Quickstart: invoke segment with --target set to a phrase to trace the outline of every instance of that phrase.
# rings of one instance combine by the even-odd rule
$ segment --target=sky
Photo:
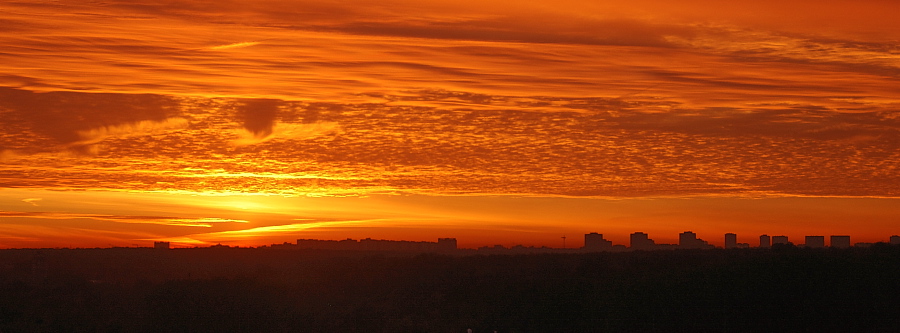
[[[177,247],[214,245],[257,246],[307,239],[367,238],[427,241],[454,236],[462,247],[521,244],[531,246],[581,246],[585,232],[600,232],[616,244],[628,245],[628,234],[641,230],[660,243],[677,243],[677,233],[689,230],[720,247],[726,232],[738,233],[738,241],[756,245],[759,234],[786,235],[796,244],[806,235],[851,235],[853,242],[878,242],[900,233],[900,19],[900,2],[889,0],[670,1],[648,0],[471,1],[387,0],[154,0],[61,1],[15,0],[0,2],[0,248],[150,246],[153,241],[169,241]]]

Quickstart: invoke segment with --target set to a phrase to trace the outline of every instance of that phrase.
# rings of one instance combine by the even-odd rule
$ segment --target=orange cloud
[[[254,46],[260,44],[260,42],[237,42],[239,43],[235,43],[215,46],[208,49],[213,50],[224,50],[238,48],[242,48]]]
[[[292,123],[276,123],[269,131],[261,133],[254,133],[246,129],[239,129],[234,132],[239,137],[231,141],[231,144],[238,146],[245,146],[263,143],[273,140],[302,140],[314,138],[319,136],[331,134],[339,132],[340,128],[336,122],[317,122],[315,123],[302,123],[298,124]]]
[[[174,117],[160,121],[144,120],[132,123],[105,126],[77,132],[81,140],[75,142],[70,145],[88,145],[97,143],[109,138],[121,138],[146,135],[163,134],[169,131],[173,131],[186,129],[189,125],[189,120],[178,117]]]
[[[206,245],[218,243],[237,243],[242,244],[277,243],[281,240],[291,240],[299,232],[311,229],[333,226],[347,226],[371,224],[373,223],[377,224],[378,221],[335,221],[315,222],[311,222],[259,227],[237,230],[208,233],[196,234],[163,239],[178,244],[190,245],[193,244],[199,245],[204,244]]]
[[[39,206],[38,202],[39,202],[44,199],[41,198],[28,198],[21,200],[33,206]]]
[[[37,219],[48,219],[52,220],[59,219],[89,219],[122,223],[149,224],[156,224],[174,226],[205,227],[211,227],[215,223],[248,223],[248,221],[232,219],[212,218],[180,218],[149,216],[130,216],[114,215],[52,212],[20,212],[0,211],[0,217],[32,218]]]

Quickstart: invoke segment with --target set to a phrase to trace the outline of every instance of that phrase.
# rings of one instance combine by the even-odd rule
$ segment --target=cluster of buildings
[[[672,249],[678,248],[685,249],[711,249],[715,247],[706,241],[699,239],[695,233],[690,231],[686,231],[679,234],[679,244],[658,244],[645,233],[641,232],[635,232],[630,235],[630,246],[626,248],[624,245],[613,245],[611,241],[604,239],[602,234],[596,233],[585,234],[583,251],[615,251],[636,250],[649,250]]]
[[[383,240],[367,238],[359,240],[349,239],[341,240],[297,239],[296,244],[287,243],[271,245],[272,248],[285,248],[303,250],[379,251],[386,252],[431,253],[441,253],[458,252],[457,242],[456,238],[438,238],[437,242],[392,240]],[[629,246],[615,245],[601,234],[595,232],[584,234],[584,246],[579,250],[585,252],[617,252],[633,250],[713,249],[717,247],[698,237],[696,233],[689,231],[679,233],[678,244],[658,244],[644,232],[631,233]],[[499,245],[482,247],[474,250],[464,250],[482,253],[537,253],[567,251],[577,251],[580,249],[563,249],[543,247],[538,248],[518,246],[509,248]],[[834,248],[865,247],[873,243],[852,243],[849,235],[831,235],[827,246]],[[758,248],[770,248],[778,244],[793,245],[787,236],[778,236],[760,235]],[[737,243],[737,234],[728,232],[724,236],[724,249],[751,248],[750,243]],[[811,248],[826,248],[826,236],[805,236],[804,243],[797,246]],[[170,249],[170,242],[157,241],[153,243],[155,249]],[[895,235],[890,237],[890,245],[900,245],[900,236]],[[218,245],[212,247],[228,247]]]
[[[613,251],[636,250],[681,249],[711,249],[716,247],[701,239],[697,238],[696,234],[689,230],[679,234],[679,244],[656,244],[646,233],[638,232],[630,234],[630,245],[627,249],[624,245],[613,245],[611,241],[604,239],[602,234],[596,233],[585,234],[583,251]],[[777,244],[792,244],[787,236],[778,236],[760,235],[758,248],[769,248]],[[851,248],[850,236],[842,235],[831,235],[829,246],[833,248]],[[805,236],[805,243],[798,246],[813,248],[826,248],[825,236]],[[725,239],[724,248],[729,249],[750,247],[749,243],[738,243],[736,233],[725,233]],[[890,237],[890,245],[900,245],[900,236],[895,235]],[[870,246],[872,243],[857,243],[852,246],[861,247]]]
[[[362,251],[379,251],[402,252],[445,252],[457,250],[457,240],[454,238],[438,238],[437,242],[417,241],[380,240],[368,238],[357,240],[349,239],[342,240],[298,239],[296,245],[291,245],[298,249],[337,250]]]

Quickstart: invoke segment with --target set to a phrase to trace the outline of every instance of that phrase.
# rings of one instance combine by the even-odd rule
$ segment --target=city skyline
[[[900,2],[788,0],[723,3],[708,0],[662,1],[563,0],[552,5],[543,2],[443,0],[271,0],[63,1],[20,0],[0,3],[0,229],[0,248],[143,246],[161,240],[180,247],[215,245],[258,246],[299,238],[338,239],[366,237],[423,241],[452,234],[467,249],[496,244],[561,247],[564,235],[574,247],[585,230],[603,230],[614,244],[627,244],[631,231],[641,230],[662,244],[678,243],[678,233],[689,229],[711,244],[723,247],[722,233],[736,233],[736,243],[757,243],[750,236],[776,231],[797,241],[808,235],[852,235],[854,242],[876,242],[896,233],[900,215],[900,57],[898,46]]]
[[[706,241],[691,231],[680,232],[678,242],[673,244],[657,243],[644,232],[635,232],[630,235],[630,244],[616,244],[606,239],[604,234],[593,232],[584,235],[582,246],[565,246],[565,239],[570,237],[563,236],[563,245],[559,247],[540,247],[544,249],[598,251],[649,250],[698,249],[729,249],[768,248],[772,247],[771,237],[778,237],[781,245],[792,245],[801,247],[818,248],[832,247],[837,248],[862,247],[870,246],[876,243],[882,243],[894,245],[900,245],[900,235],[892,235],[881,241],[875,242],[851,242],[851,235],[830,235],[828,244],[825,240],[826,236],[804,236],[805,243],[793,242],[787,235],[771,236],[764,234],[759,236],[759,243],[755,244],[737,242],[736,233],[725,233],[723,245],[718,247],[712,242]],[[457,239],[448,237],[438,238],[437,242],[401,240],[377,239],[368,238],[358,240],[351,238],[335,240],[325,239],[297,239],[296,243],[271,244],[272,247],[279,247],[303,249],[360,250],[360,251],[383,250],[438,252],[460,249],[482,249],[486,250],[523,248],[522,243],[507,247],[497,244],[490,246],[483,246],[476,248],[459,248]],[[156,242],[164,243],[167,249],[169,242]],[[730,246],[729,239],[735,240]]]
[[[867,247],[877,243],[900,245],[900,235],[891,235],[887,239],[874,242],[851,242],[851,235],[828,235],[829,243],[825,243],[826,236],[814,235],[804,236],[805,243],[795,243],[787,236],[782,235],[772,236],[765,234],[759,236],[756,244],[738,242],[736,233],[725,233],[723,243],[718,247],[714,241],[706,241],[690,230],[678,234],[678,243],[658,243],[645,232],[634,232],[629,235],[630,239],[628,244],[617,244],[605,238],[604,234],[593,232],[585,234],[581,246],[566,246],[565,239],[570,237],[563,236],[563,243],[561,247],[545,246],[538,247],[519,244],[505,246],[501,244],[485,245],[477,247],[459,247],[457,238],[449,237],[437,238],[436,242],[425,240],[375,239],[369,237],[358,239],[351,238],[341,239],[311,239],[307,238],[297,239],[295,243],[286,242],[258,246],[258,248],[314,249],[325,250],[382,251],[417,252],[430,252],[445,253],[450,250],[492,250],[529,249],[598,251],[603,252],[609,251],[614,252],[642,250],[711,249],[768,249],[777,244],[814,248],[834,248]],[[173,247],[170,241],[154,241],[151,247],[157,249],[188,248],[198,248],[198,246]],[[232,247],[218,243],[209,247]]]
[[[896,296],[900,286],[900,244],[837,249],[810,249],[777,246],[772,249],[623,251],[613,252],[515,247],[444,251],[419,247],[416,243],[369,240],[349,241],[322,241],[322,243],[348,245],[347,250],[301,249],[291,244],[265,248],[236,248],[221,244],[207,247],[167,249],[165,242],[156,248],[0,250],[0,309],[4,315],[0,327],[5,332],[67,331],[123,331],[134,332],[181,331],[245,332],[250,331],[381,332],[493,332],[671,331],[673,327],[690,331],[770,331],[773,327],[787,331],[891,331],[898,325]]]

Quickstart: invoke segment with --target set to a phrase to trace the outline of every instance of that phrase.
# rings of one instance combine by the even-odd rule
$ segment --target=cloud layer
[[[36,1],[0,3],[0,161],[0,186],[9,187],[215,193],[237,192],[327,196],[397,193],[626,197],[707,195],[760,196],[900,196],[900,95],[896,88],[900,75],[899,25],[890,13],[898,12],[895,1],[789,1],[730,4],[701,0],[672,3],[661,1],[563,1],[551,7],[542,2],[396,1],[168,1],[109,1],[101,5],[62,0],[51,5]]]

